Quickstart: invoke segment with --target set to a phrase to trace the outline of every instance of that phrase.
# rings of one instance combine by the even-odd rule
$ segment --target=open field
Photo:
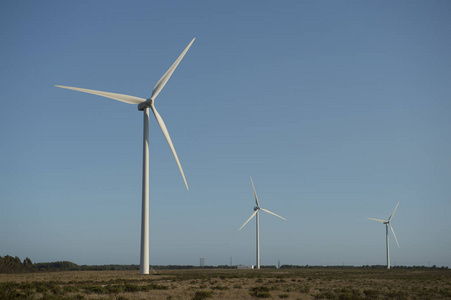
[[[139,275],[138,271],[79,271],[9,274],[0,274],[0,299],[175,299],[254,299],[258,298],[279,299],[451,299],[451,270],[411,270],[399,269],[385,270],[363,269],[284,269],[238,270],[199,269],[195,270],[159,270],[154,274],[145,276]]]

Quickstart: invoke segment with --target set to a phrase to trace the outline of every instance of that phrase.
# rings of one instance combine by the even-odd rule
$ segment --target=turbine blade
[[[154,106],[155,105],[150,106],[159,125],[165,137],[172,152],[177,163],[182,176],[186,186],[187,190],[189,190],[189,189],[183,170],[179,160],[173,144],[166,126],[162,118]]]
[[[396,210],[399,205],[399,201],[398,203],[394,210],[388,219],[388,221],[390,221],[394,214]]]
[[[261,208],[260,207],[261,210],[271,214],[280,218],[284,220],[286,220],[286,219],[268,210]]]
[[[100,91],[81,88],[56,85],[55,84],[56,87],[78,91],[97,95],[113,99],[119,101],[131,104],[139,104],[146,101],[146,99],[141,98],[132,96],[114,93]]]
[[[383,223],[387,222],[384,220],[372,218],[367,218],[369,219],[377,221]]]
[[[240,230],[255,216],[258,211],[257,209],[251,216],[239,229]]]
[[[254,193],[254,196],[257,207],[259,207],[259,204],[258,199],[254,185],[252,178],[253,177],[250,177]]]
[[[155,99],[163,88],[180,62],[181,61],[192,44],[194,42],[195,38],[193,38],[193,39],[181,54],[173,64],[168,70],[160,79],[155,86],[154,89],[150,98],[155,100]]]
[[[399,249],[399,244],[394,231],[390,223],[389,225],[392,232],[396,242],[398,246]]]

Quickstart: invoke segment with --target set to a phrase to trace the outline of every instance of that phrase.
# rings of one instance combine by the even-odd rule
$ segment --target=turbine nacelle
[[[150,98],[145,101],[145,102],[138,104],[138,110],[140,111],[144,111],[145,109],[145,108],[153,106],[154,102],[154,99]]]
[[[254,207],[254,211],[256,211],[260,209],[259,207]]]

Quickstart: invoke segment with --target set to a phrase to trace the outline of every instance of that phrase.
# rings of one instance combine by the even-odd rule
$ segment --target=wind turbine
[[[286,220],[286,219],[270,211],[260,207],[257,196],[252,177],[250,177],[254,193],[255,201],[256,205],[254,208],[254,212],[251,216],[239,229],[240,231],[255,215],[256,217],[256,261],[257,269],[260,269],[260,251],[259,230],[259,212],[260,210],[268,213],[278,217],[284,220]]]
[[[390,227],[399,249],[399,244],[394,231],[390,223],[391,220],[396,210],[399,205],[399,201],[397,205],[389,217],[387,221],[373,218],[367,218],[369,219],[380,222],[386,225],[386,243],[387,263],[387,269],[390,269],[390,265],[389,248],[389,233],[388,228]]]
[[[155,86],[150,98],[146,99],[132,96],[114,93],[93,90],[81,88],[56,85],[58,87],[97,95],[109,98],[126,103],[138,105],[138,110],[144,112],[143,129],[143,162],[142,195],[142,209],[141,232],[140,268],[140,274],[149,274],[149,106],[152,111],[167,141],[177,163],[187,189],[189,190],[187,182],[181,165],[166,126],[162,118],[156,109],[154,103],[156,98],[163,88],[182,59],[191,46],[195,39],[195,37],[184,50],[178,58],[160,79]]]

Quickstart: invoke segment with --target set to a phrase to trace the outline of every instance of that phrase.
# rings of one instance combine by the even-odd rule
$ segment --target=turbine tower
[[[113,93],[74,87],[55,85],[58,87],[97,95],[109,98],[126,103],[138,105],[138,110],[143,112],[144,117],[143,122],[143,162],[142,195],[142,209],[141,232],[140,269],[140,274],[149,274],[149,106],[152,111],[165,137],[177,163],[187,189],[189,190],[187,182],[181,165],[169,134],[166,126],[162,118],[156,109],[154,103],[156,98],[163,88],[182,59],[191,46],[195,39],[195,37],[177,59],[157,83],[154,88],[150,98],[146,99],[127,95]]]
[[[284,220],[286,220],[286,219],[270,211],[260,207],[257,196],[252,177],[250,177],[254,193],[255,201],[256,205],[254,208],[254,212],[251,216],[239,229],[240,231],[255,215],[256,217],[256,263],[257,269],[260,269],[260,251],[259,230],[259,212],[260,210],[268,213],[278,217]]]
[[[390,265],[389,246],[389,233],[388,228],[390,227],[399,249],[399,244],[394,231],[390,223],[391,220],[396,210],[399,205],[399,201],[397,205],[389,217],[387,221],[373,218],[367,218],[369,219],[380,222],[386,225],[386,245],[387,265],[387,269],[390,269]]]

